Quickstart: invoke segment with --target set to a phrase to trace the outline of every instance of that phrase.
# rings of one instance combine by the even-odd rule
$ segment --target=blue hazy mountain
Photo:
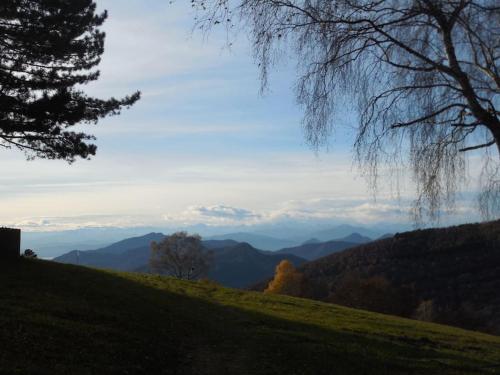
[[[220,240],[225,240],[230,239],[239,242],[246,242],[254,247],[259,249],[272,251],[282,249],[282,248],[294,246],[301,243],[293,240],[277,238],[265,235],[258,234],[245,232],[238,232],[212,236],[207,239]]]
[[[336,241],[351,242],[351,243],[362,244],[367,243],[373,241],[373,239],[369,237],[361,235],[362,234],[356,233],[351,233],[351,234],[345,237],[336,239]]]
[[[240,243],[231,247],[218,248],[214,251],[215,255],[215,260],[213,269],[209,272],[209,278],[214,280],[226,286],[241,288],[250,286],[254,284],[270,277],[274,274],[276,266],[283,260],[286,259],[292,262],[297,267],[306,262],[306,259],[287,253],[265,253],[256,249],[247,243]]]
[[[303,245],[314,244],[321,243],[321,241],[316,238],[311,238],[305,241],[300,245]]]
[[[370,239],[377,238],[384,233],[377,232],[377,230],[361,226],[357,226],[346,224],[342,224],[326,229],[311,233],[310,237],[315,238],[323,242],[328,241],[343,239],[353,234],[357,234],[361,236],[367,237]]]
[[[344,241],[326,241],[328,242],[315,243],[311,243],[303,244],[299,246],[281,249],[275,253],[279,254],[290,254],[309,260],[315,260],[322,257],[359,245],[359,243],[348,242]]]
[[[122,240],[105,247],[94,250],[74,250],[52,259],[57,262],[76,264],[105,268],[129,271],[135,269],[148,263],[150,252],[150,246],[153,241],[161,241],[165,236],[163,233],[154,232],[141,236],[129,238]],[[208,249],[214,249],[220,247],[226,247],[233,246],[239,242],[228,240],[219,241],[217,240],[209,240],[203,241],[203,245]]]
[[[215,259],[213,268],[209,274],[210,278],[226,286],[235,287],[246,287],[272,276],[276,267],[282,260],[287,259],[297,266],[306,263],[305,259],[292,254],[267,252],[257,249],[247,243],[241,243],[231,239],[223,240],[210,239],[202,242],[205,248],[213,250]],[[149,272],[150,245],[152,241],[159,241],[166,236],[161,233],[150,233],[144,236],[129,238],[99,249],[87,251],[74,250],[54,259],[56,262],[82,265],[124,271]]]
[[[55,257],[65,253],[72,249],[89,250],[101,248],[114,243],[123,239],[142,235],[146,233],[159,231],[158,228],[148,227],[118,228],[112,227],[94,227],[71,230],[39,232],[22,231],[22,249],[29,248],[33,249],[42,257]]]
[[[134,237],[153,232],[170,233],[182,230],[192,233],[196,233],[207,239],[231,239],[241,242],[247,242],[257,248],[265,250],[276,250],[286,247],[297,246],[312,238],[316,238],[320,242],[330,241],[342,238],[354,233],[358,233],[364,237],[377,238],[386,233],[397,233],[408,229],[398,225],[380,224],[368,226],[361,225],[341,224],[330,221],[299,221],[289,220],[284,222],[254,224],[256,225],[240,225],[210,226],[203,224],[188,225],[180,227],[159,226],[125,227],[89,227],[71,230],[36,232],[22,231],[22,248],[33,248],[41,257],[48,258],[56,257],[73,249],[88,250],[101,248],[127,238]]]

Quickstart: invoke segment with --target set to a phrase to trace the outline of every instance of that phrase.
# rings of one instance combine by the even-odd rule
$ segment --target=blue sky
[[[109,18],[104,28],[107,33],[106,48],[101,67],[102,78],[84,89],[91,94],[102,97],[121,96],[139,89],[143,94],[142,101],[120,115],[84,128],[98,137],[98,155],[90,161],[79,161],[72,165],[57,161],[25,161],[23,155],[15,151],[1,151],[0,167],[3,172],[0,178],[0,224],[22,227],[27,230],[56,230],[90,226],[126,226],[206,223],[214,225],[300,219],[305,220],[339,220],[362,223],[407,221],[406,204],[395,201],[389,188],[383,185],[375,203],[362,178],[352,168],[350,149],[352,137],[347,130],[338,132],[328,148],[316,153],[304,142],[301,126],[301,112],[294,99],[293,87],[295,78],[292,63],[281,65],[271,74],[270,89],[260,96],[259,74],[246,39],[241,35],[230,50],[225,47],[225,37],[216,33],[208,37],[192,31],[193,17],[188,2],[178,1],[172,4],[161,0],[97,0],[99,8],[109,10]],[[351,126],[354,118],[347,111],[339,117],[339,125]],[[410,184],[402,189],[403,202],[413,192]],[[470,215],[470,211],[464,207],[458,216]]]

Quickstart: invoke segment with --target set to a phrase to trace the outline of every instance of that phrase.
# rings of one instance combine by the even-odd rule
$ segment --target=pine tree
[[[17,148],[25,152],[28,158],[62,159],[72,162],[78,157],[85,158],[95,155],[96,146],[90,142],[96,138],[86,133],[69,130],[73,126],[82,123],[95,123],[106,116],[118,114],[123,107],[129,107],[141,97],[139,91],[122,99],[113,98],[105,100],[89,97],[77,87],[99,79],[99,72],[96,68],[104,51],[105,34],[99,28],[107,18],[107,13],[96,14],[96,4],[91,0],[1,0],[0,5],[0,147]]]

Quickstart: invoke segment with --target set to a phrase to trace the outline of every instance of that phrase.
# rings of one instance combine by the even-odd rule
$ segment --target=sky
[[[98,153],[91,161],[81,160],[71,165],[61,161],[26,161],[23,154],[13,150],[0,150],[0,224],[19,227],[25,230],[58,230],[100,226],[151,226],[184,225],[200,223],[211,225],[248,224],[293,220],[343,221],[369,224],[379,222],[409,222],[407,197],[411,196],[411,183],[401,189],[402,201],[396,200],[388,184],[382,186],[375,201],[363,179],[352,165],[352,135],[349,130],[339,130],[327,147],[315,152],[304,140],[301,124],[301,108],[297,106],[293,90],[295,78],[293,63],[281,64],[271,73],[269,90],[261,95],[258,69],[253,60],[249,43],[243,35],[239,36],[231,48],[227,47],[224,35],[216,33],[207,36],[193,30],[193,14],[187,1],[141,0],[96,0],[100,10],[108,9],[109,17],[104,27],[107,35],[100,80],[84,88],[88,93],[100,97],[120,97],[138,90],[142,92],[142,101],[119,115],[82,128],[97,136]],[[349,129],[355,118],[347,110],[339,121],[340,129]],[[458,211],[459,220],[470,220],[473,213],[467,208]]]

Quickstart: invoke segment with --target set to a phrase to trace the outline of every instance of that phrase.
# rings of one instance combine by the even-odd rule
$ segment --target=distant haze
[[[313,238],[323,241],[338,239],[354,233],[374,239],[386,233],[407,230],[406,226],[384,225],[386,226],[333,225],[323,224],[324,229],[320,226],[313,227],[290,222],[285,226],[274,225],[270,226],[261,225],[257,226],[236,227],[224,226],[217,227],[202,225],[188,226],[183,228],[141,227],[117,228],[112,227],[92,228],[87,228],[75,230],[44,232],[22,232],[22,248],[33,248],[40,256],[51,258],[73,250],[93,250],[130,237],[141,236],[151,232],[160,232],[168,234],[180,230],[186,230],[191,233],[198,233],[206,239],[230,239],[240,242],[247,242],[258,249],[275,251],[283,248],[297,246]]]

